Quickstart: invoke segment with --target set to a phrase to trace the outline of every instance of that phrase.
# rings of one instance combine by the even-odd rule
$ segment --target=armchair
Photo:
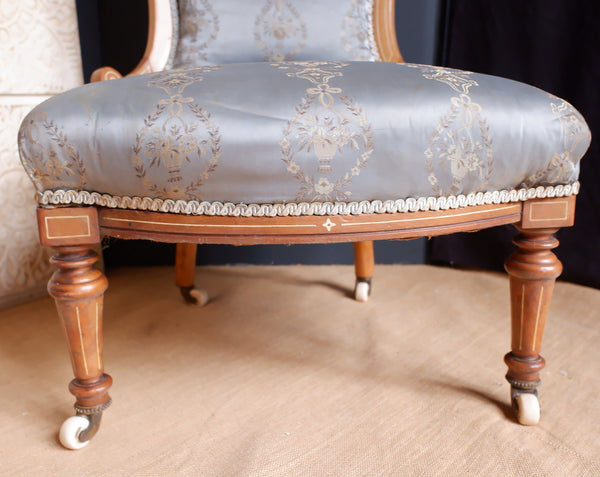
[[[36,107],[23,122],[18,139],[22,161],[38,192],[38,219],[41,244],[54,248],[57,271],[48,284],[67,334],[75,377],[68,388],[76,396],[76,415],[65,421],[59,434],[62,444],[73,449],[85,446],[98,429],[102,413],[110,404],[111,377],[104,373],[102,358],[102,302],[108,279],[94,265],[98,258],[93,249],[102,235],[177,243],[176,282],[187,301],[203,304],[207,297],[193,286],[196,243],[250,244],[355,242],[356,299],[367,299],[373,268],[372,240],[419,238],[515,223],[520,232],[514,241],[518,249],[505,262],[510,277],[512,342],[506,361],[512,401],[519,422],[530,425],[539,422],[537,388],[544,361],[539,352],[553,284],[562,267],[552,250],[558,245],[554,232],[573,223],[579,161],[589,145],[590,135],[582,116],[568,103],[538,89],[507,79],[433,66],[404,64],[395,42],[393,0],[262,1],[150,0],[149,42],[142,61],[126,79],[109,66],[94,72],[94,83],[71,90]]]

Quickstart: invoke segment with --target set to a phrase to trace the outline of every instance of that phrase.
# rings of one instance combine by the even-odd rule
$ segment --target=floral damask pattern
[[[185,89],[193,83],[202,81],[205,73],[219,69],[213,65],[192,70],[176,70],[150,75],[147,85],[161,89],[167,94],[166,98],[159,100],[154,109],[144,120],[144,126],[136,133],[136,142],[133,148],[132,165],[137,176],[150,193],[166,198],[192,200],[199,199],[202,185],[216,169],[221,152],[221,138],[218,126],[212,121],[210,113],[194,102],[194,98],[184,96]],[[193,164],[204,162],[204,170],[199,174],[193,175],[191,180],[185,182],[183,170],[186,164]],[[186,107],[197,121],[189,121],[183,112]]]
[[[350,7],[344,18],[341,29],[340,35],[345,51],[351,54],[354,61],[369,61],[380,60],[373,34],[373,0],[352,0]]]
[[[343,94],[342,88],[331,86],[328,81],[343,75],[342,69],[349,64],[338,62],[291,62],[272,65],[287,72],[287,76],[308,80],[315,86],[306,89],[306,95],[296,107],[296,112],[283,129],[284,138],[280,141],[282,160],[287,166],[287,171],[301,184],[296,199],[317,201],[348,200],[352,193],[347,189],[354,177],[358,176],[367,163],[373,151],[373,138],[372,127],[362,109],[351,96]],[[340,172],[334,157],[343,154],[354,154],[351,169]]]
[[[187,65],[194,65],[207,61],[207,51],[211,43],[216,39],[219,32],[219,19],[208,0],[179,0],[180,14],[180,38],[178,47],[177,60],[175,67],[179,67]]]
[[[428,179],[435,193],[441,195],[445,193],[438,177],[442,175],[449,170],[451,177],[451,184],[448,188],[448,192],[455,195],[462,192],[464,182],[469,178],[476,179],[479,183],[479,190],[484,189],[492,172],[493,160],[492,140],[487,122],[481,113],[482,109],[480,105],[472,101],[468,95],[462,93],[460,96],[451,98],[451,105],[447,113],[443,116],[439,125],[429,141],[429,147],[425,150],[426,162],[426,169],[429,174]]]
[[[569,104],[551,95],[549,95],[554,101],[550,102],[550,106],[553,113],[560,121],[563,131],[563,140],[564,150],[554,155],[549,163],[547,167],[530,176],[525,183],[527,186],[541,184],[552,184],[569,182],[576,179],[578,175],[578,169],[573,158],[574,153],[582,143],[588,140],[589,136],[586,125],[580,118],[575,109]]]
[[[469,88],[473,86],[478,86],[478,83],[470,77],[473,73],[471,72],[447,68],[426,65],[408,64],[409,63],[402,65],[406,67],[418,68],[422,73],[425,78],[435,80],[446,84],[459,93],[469,94]]]
[[[421,65],[406,65],[419,68],[425,78],[445,83],[460,95],[450,98],[450,106],[431,136],[424,152],[425,158],[425,169],[428,174],[428,180],[435,195],[443,195],[449,193],[454,195],[462,193],[467,181],[478,183],[478,190],[484,190],[492,173],[494,161],[490,129],[480,104],[473,101],[469,95],[469,89],[479,84],[470,78],[471,72]]]
[[[34,112],[22,123],[19,133],[18,140],[20,147],[27,143],[27,150],[22,146],[23,156],[27,158],[23,165],[34,182],[42,190],[68,187],[73,188],[84,188],[87,181],[87,172],[83,161],[77,149],[69,140],[62,127],[56,124],[54,120],[49,120],[46,113]],[[49,138],[48,142],[40,140],[43,136]]]
[[[178,12],[173,44],[177,47],[172,49],[167,62],[168,67],[183,68],[204,65],[267,61],[285,61],[323,59],[350,61],[379,61],[380,57],[375,39],[373,20],[374,0],[328,0],[324,3],[302,0],[177,0],[171,0],[172,7]]]
[[[257,44],[265,56],[264,61],[284,61],[293,59],[305,46],[307,35],[306,25],[295,7],[288,0],[267,0],[256,19],[254,27],[254,37]]]

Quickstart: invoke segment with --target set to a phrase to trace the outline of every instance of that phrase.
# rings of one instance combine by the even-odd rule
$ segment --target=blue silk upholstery
[[[439,198],[481,192],[577,184],[579,161],[590,143],[590,133],[582,117],[570,104],[539,89],[515,81],[480,74],[423,65],[340,61],[332,62],[259,62],[167,71],[82,86],[52,98],[35,108],[24,121],[18,138],[22,162],[41,196],[51,194],[55,203],[69,203],[77,193],[99,193],[115,198],[111,206],[138,208],[134,202],[120,200],[126,197],[249,204],[376,201],[424,197]]]
[[[186,68],[214,64],[222,64],[242,62],[308,60],[349,60],[372,61],[380,59],[374,39],[372,27],[373,0],[262,0],[258,1],[238,0],[171,0],[175,11],[179,10],[177,49],[169,62],[176,68]]]

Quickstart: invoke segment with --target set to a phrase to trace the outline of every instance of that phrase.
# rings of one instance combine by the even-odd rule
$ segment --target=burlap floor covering
[[[71,370],[62,332],[50,298],[0,312],[0,475],[14,476],[169,476],[402,476],[406,475],[559,476],[600,475],[600,291],[564,283],[557,284],[542,349],[547,361],[541,389],[542,421],[536,428],[515,424],[509,406],[509,388],[502,359],[509,346],[508,280],[504,275],[417,266],[378,266],[371,302],[357,303],[348,295],[354,279],[351,266],[299,267],[210,267],[197,270],[197,284],[204,284],[213,300],[203,309],[185,306],[172,283],[172,268],[124,269],[111,273],[105,308],[105,366],[115,381],[111,394],[115,404],[105,413],[100,431],[87,448],[76,452],[64,450],[57,442],[57,428],[71,413],[72,396],[67,391]]]

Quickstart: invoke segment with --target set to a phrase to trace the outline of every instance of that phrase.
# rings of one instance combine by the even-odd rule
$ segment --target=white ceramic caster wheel
[[[519,423],[523,425],[535,425],[539,423],[540,417],[540,407],[538,399],[536,395],[529,393],[522,393],[515,397],[516,412]]]
[[[85,416],[73,416],[65,420],[60,429],[59,436],[60,443],[67,449],[75,450],[83,448],[90,442],[89,440],[82,442],[79,439],[80,433],[89,427],[90,421]]]
[[[208,293],[202,289],[198,289],[191,287],[180,287],[180,292],[186,303],[192,305],[201,307],[208,303],[209,299]]]
[[[370,286],[369,282],[361,281],[357,281],[355,288],[355,299],[360,302],[367,302],[369,298]]]
[[[190,295],[195,301],[194,305],[201,307],[208,303],[209,299],[209,296],[205,289],[197,289],[193,288],[195,289],[190,290]]]

